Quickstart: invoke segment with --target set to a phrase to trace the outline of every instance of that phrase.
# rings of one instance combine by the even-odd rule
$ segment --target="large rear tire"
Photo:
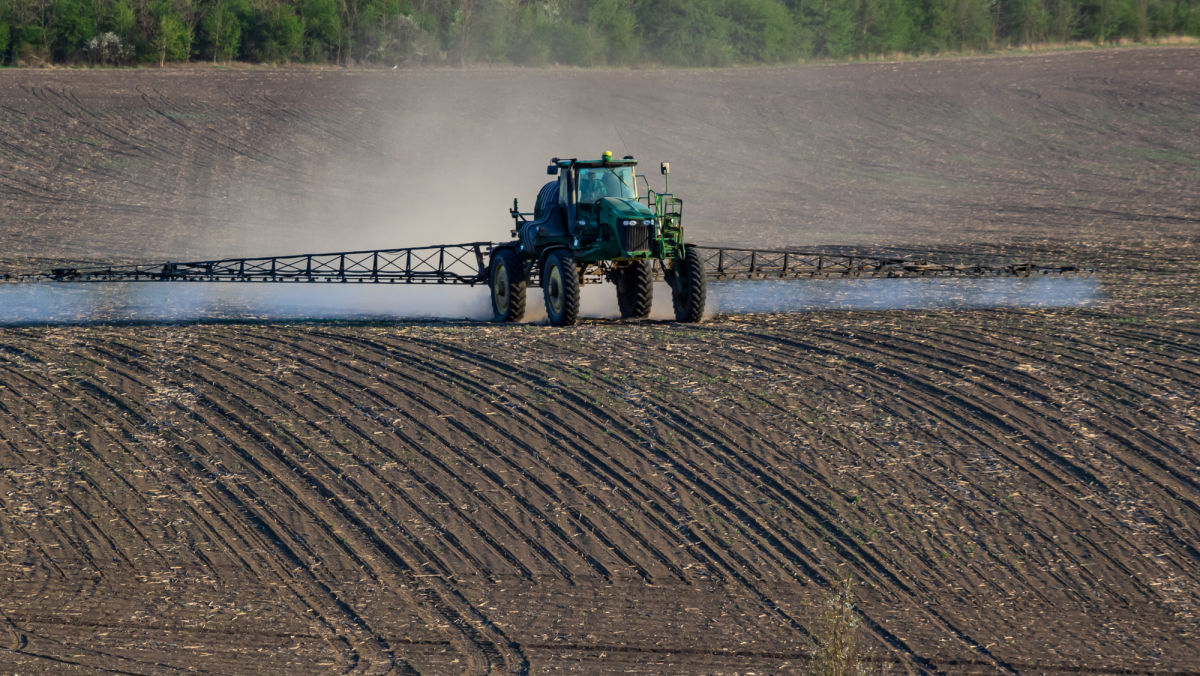
[[[523,318],[526,306],[526,293],[527,283],[522,266],[515,251],[506,247],[497,251],[493,254],[490,265],[489,274],[493,314],[493,320],[500,322],[518,322]]]
[[[673,302],[676,320],[680,322],[696,323],[702,320],[706,302],[706,285],[702,261],[694,247],[687,246],[685,256],[675,261],[668,280],[672,287]]]
[[[614,281],[617,289],[617,299],[622,319],[643,319],[649,316],[652,307],[653,295],[653,278],[652,269],[648,261],[637,261],[630,265],[617,269]]]
[[[566,326],[574,324],[578,317],[580,293],[579,270],[574,258],[568,250],[560,249],[550,253],[543,266],[542,275],[542,285],[547,314],[550,324],[557,326]]]

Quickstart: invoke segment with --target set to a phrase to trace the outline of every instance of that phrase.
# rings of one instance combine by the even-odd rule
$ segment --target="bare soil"
[[[857,65],[706,71],[0,71],[0,260],[8,273],[70,263],[273,253],[505,238],[510,198],[532,199],[549,156],[630,150],[649,163],[668,159],[696,241],[922,251],[953,258],[1011,255],[1095,266],[1105,297],[1086,308],[721,316],[701,325],[591,319],[571,329],[474,323],[246,322],[32,326],[0,329],[0,671],[166,672],[804,672],[832,581],[852,575],[864,644],[876,668],[949,673],[1194,673],[1200,670],[1200,250],[1200,48],[1186,47]]]

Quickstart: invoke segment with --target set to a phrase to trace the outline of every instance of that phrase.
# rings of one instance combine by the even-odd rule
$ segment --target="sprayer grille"
[[[650,251],[651,245],[652,226],[642,225],[626,225],[621,228],[621,244],[623,249],[627,252],[633,252]]]

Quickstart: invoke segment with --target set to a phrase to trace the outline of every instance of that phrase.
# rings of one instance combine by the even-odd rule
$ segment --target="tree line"
[[[1137,40],[1179,34],[1200,36],[1200,0],[293,0],[0,0],[0,65],[84,64],[123,65],[190,61],[391,65],[491,63],[583,66],[653,64],[700,66],[787,62],[802,59],[976,51],[1046,42]]]

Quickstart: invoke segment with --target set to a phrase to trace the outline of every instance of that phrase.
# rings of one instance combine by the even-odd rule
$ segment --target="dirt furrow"
[[[328,594],[328,588],[308,572],[303,558],[284,546],[281,555],[246,557],[243,552],[273,553],[286,541],[276,532],[285,528],[269,514],[263,514],[257,509],[259,505],[246,482],[238,479],[239,473],[230,471],[221,463],[215,464],[200,460],[207,454],[213,458],[221,458],[221,448],[205,449],[204,435],[196,435],[190,440],[174,438],[170,427],[160,431],[170,446],[178,449],[175,455],[184,471],[191,469],[194,475],[217,477],[216,481],[202,483],[216,488],[201,491],[204,502],[212,506],[210,510],[198,509],[194,511],[218,541],[261,579],[278,579],[294,596],[293,610],[298,618],[308,617],[313,609],[324,608],[316,617],[330,632],[328,639],[338,655],[344,650],[353,650],[350,665],[356,664],[371,651],[370,643],[348,640],[333,618],[346,614],[344,608],[321,601],[315,594]],[[135,354],[134,358],[124,357],[115,350],[108,354],[134,372],[141,371],[145,377],[162,377],[145,366],[156,362],[151,354]],[[127,407],[126,415],[146,428],[158,427],[153,411],[147,417]],[[175,403],[182,414],[193,419],[203,419],[196,412],[196,407]],[[252,517],[252,528],[226,517],[229,513]],[[216,438],[226,439],[224,426],[209,426]],[[183,449],[196,444],[206,452],[194,454]],[[389,654],[386,663],[406,667]],[[357,619],[351,611],[348,618],[353,624]],[[314,584],[314,589],[305,589],[304,584]],[[296,571],[306,571],[297,577]]]
[[[753,506],[740,503],[738,499],[716,487],[716,483],[704,477],[704,470],[698,465],[681,464],[678,457],[669,455],[650,446],[647,450],[662,461],[664,467],[670,467],[683,481],[702,493],[716,500],[742,526],[768,541],[777,555],[783,554],[776,566],[782,571],[791,571],[791,567],[798,564],[803,566],[808,580],[826,584],[830,583],[812,563],[804,563],[806,547],[796,542],[787,534],[770,528],[758,516],[751,516],[754,512]],[[917,664],[931,665],[926,659],[913,653],[899,638],[884,628],[872,617],[863,617],[864,621],[868,623],[884,643],[909,654]],[[685,432],[696,434],[696,430],[690,430],[683,418],[677,417],[674,422],[667,424],[681,434]],[[702,454],[704,447],[718,445],[718,440],[711,439],[709,444],[695,446]],[[970,639],[962,632],[957,633],[970,645]],[[659,410],[665,419],[675,414]],[[625,421],[623,429],[632,427],[632,421]],[[762,476],[751,471],[751,475],[758,479]],[[800,629],[807,635],[808,630]],[[801,582],[805,578],[795,578]]]
[[[425,355],[411,358],[399,357],[394,349],[380,348],[384,357],[397,358],[397,362],[387,363],[376,361],[359,353],[353,355],[413,386],[419,385],[422,381],[399,374],[394,367],[401,362],[405,367],[427,372],[433,379],[445,379],[454,384],[472,389],[469,376],[462,376],[452,367],[431,366]],[[466,415],[485,425],[504,437],[509,437],[512,446],[528,454],[536,463],[531,466],[551,468],[556,475],[577,490],[583,488],[585,482],[555,468],[554,464],[531,444],[521,441],[486,413],[478,411],[478,400],[467,402],[451,398],[451,402]],[[531,481],[551,504],[563,502],[562,498],[550,484],[534,475],[527,467],[520,464],[510,454],[489,448],[494,445],[484,436],[457,421],[454,414],[439,413],[439,417],[445,417],[449,425],[474,439],[480,448],[489,449],[494,459],[500,461],[506,472],[514,472]],[[580,510],[572,509],[566,513],[567,518],[575,522],[573,526],[580,533],[585,533],[601,539],[601,545],[637,573],[643,580],[650,581],[654,577],[629,554],[617,548],[614,541],[605,536],[604,529],[591,522],[590,518]],[[585,488],[581,493],[592,505],[606,512],[614,524],[632,532],[601,498]],[[666,556],[660,552],[652,554],[671,570],[674,566]],[[398,388],[402,393],[415,398],[421,397],[421,393]],[[529,507],[537,519],[542,520],[549,518],[533,507]],[[639,535],[636,540],[646,545],[651,552],[657,551]],[[479,396],[491,394],[483,387],[475,390]],[[581,554],[601,565],[594,554]],[[553,441],[555,436],[552,432],[545,437]],[[393,388],[397,384],[392,381],[387,384]]]
[[[914,378],[903,371],[893,371],[892,367],[882,367],[871,360],[849,357],[864,367],[899,378],[903,382],[914,385],[913,389],[927,393],[929,397],[923,403],[915,400],[918,410],[943,411],[942,415],[963,432],[968,431],[955,421],[953,415],[945,415],[950,411],[976,411],[972,423],[994,440],[1027,435],[1027,430],[1011,425],[1001,412],[989,412],[988,403],[966,395],[960,391],[949,391],[937,385],[935,378]],[[1009,453],[1000,444],[989,442],[975,433],[968,433],[968,437],[987,444],[999,455],[1043,479],[1043,485],[1055,492],[1061,492],[1069,487],[1069,492],[1057,509],[1081,510],[1080,516],[1093,524],[1103,524],[1107,521],[1103,514],[1097,515],[1082,507],[1091,503],[1086,498],[1092,491],[1080,481],[1062,480],[1072,474],[1057,474],[1025,456]],[[1131,579],[1136,579],[1134,571],[1110,555],[1104,547],[1072,527],[1074,537],[1084,538],[1092,550],[1109,561]],[[843,342],[844,348],[871,349],[891,358],[896,356],[863,341]],[[938,400],[956,403],[953,409],[931,403]],[[1096,574],[1086,573],[1093,586],[1098,580]],[[915,367],[928,367],[920,360],[911,362]],[[827,339],[834,334],[829,331],[821,335]],[[903,394],[898,399],[908,399]]]
[[[955,368],[963,364],[976,364],[984,367],[987,377],[977,384],[1008,404],[1016,419],[1024,423],[1026,435],[1037,434],[1048,426],[1041,422],[1057,418],[1047,414],[1043,407],[1053,410],[1053,394],[1049,392],[1035,379],[1026,377],[1020,379],[1005,374],[1012,373],[1011,367],[997,361],[958,351],[944,342],[936,353],[924,353],[916,349],[920,345],[906,339],[863,331],[860,336],[874,336],[874,345],[908,345],[908,348],[891,347],[909,354],[920,354],[920,358],[929,364],[940,364],[945,368]],[[1093,420],[1094,426],[1115,438],[1118,442],[1113,448],[1131,451],[1140,459],[1149,461],[1150,466],[1139,465],[1117,453],[1108,455],[1128,468],[1131,476],[1147,478],[1154,482],[1169,495],[1195,513],[1200,508],[1187,496],[1200,486],[1189,475],[1168,465],[1154,453],[1154,449],[1135,442],[1133,436],[1148,438],[1162,448],[1170,449],[1170,446],[1139,429],[1122,414],[1112,410],[1093,400],[1093,404],[1104,413]],[[1178,541],[1195,559],[1197,551],[1183,538]],[[1025,403],[1025,398],[1031,395],[1039,398],[1038,406]],[[1000,346],[993,345],[975,354],[986,355]],[[1088,377],[1086,387],[1094,388],[1098,379]],[[1048,435],[1044,447],[1054,443]],[[1050,433],[1055,436],[1067,436],[1065,432]],[[1027,411],[1027,417],[1019,415],[1021,410]],[[1000,386],[1012,388],[1008,391],[1000,390]],[[1114,425],[1111,421],[1116,421],[1122,425]],[[1176,524],[1185,528],[1187,524]],[[998,383],[994,387],[988,383]]]
[[[205,401],[220,415],[217,419],[234,423],[238,435],[247,439],[230,447],[261,476],[298,477],[298,482],[284,481],[279,483],[289,502],[312,514],[311,523],[327,531],[331,537],[344,543],[342,549],[380,580],[391,580],[395,589],[412,588],[422,602],[418,607],[436,612],[460,633],[478,659],[472,669],[484,671],[506,665],[509,670],[521,671],[524,660],[516,646],[477,609],[468,604],[439,576],[415,578],[420,558],[412,552],[404,553],[405,543],[385,538],[372,513],[359,508],[352,499],[342,497],[339,485],[347,479],[344,475],[322,479],[302,462],[304,443],[291,432],[270,424],[257,423],[230,406],[236,406],[247,413],[255,408],[233,389],[219,385],[221,380],[229,379],[252,391],[264,392],[240,376],[215,370],[208,382],[219,387],[228,403],[205,396]],[[376,632],[349,606],[338,600],[341,610],[351,615],[386,648],[386,640]],[[338,596],[323,582],[321,587],[336,600]],[[292,539],[303,543],[303,534],[297,532]],[[188,365],[194,367],[205,362],[197,360]],[[398,570],[404,580],[394,579]],[[265,502],[260,508],[270,509]]]
[[[830,507],[813,499],[809,508],[819,512],[817,519],[830,523],[837,520],[843,509],[850,508],[865,495],[874,495],[879,502],[901,493],[909,496],[898,504],[916,499],[916,493],[907,489],[905,482],[891,481],[882,484],[877,480],[859,483],[858,492],[852,499],[844,499],[845,486],[835,486],[827,469],[823,471],[817,467],[820,457],[802,459],[777,455],[773,465],[779,478],[787,482],[791,491],[813,494],[814,485],[831,497],[836,493],[844,504]],[[768,365],[778,369],[775,373],[796,372],[802,360],[777,358],[768,351],[758,350],[753,343],[745,343],[746,349],[729,349],[719,355],[702,353],[689,360],[689,368],[708,366],[707,370],[699,372],[715,379],[722,378],[739,367],[761,371]],[[861,436],[853,445],[840,438],[828,435],[814,423],[798,419],[796,408],[804,407],[815,418],[820,409],[806,397],[789,397],[795,408],[784,406],[767,392],[748,387],[741,390],[742,394],[773,410],[792,424],[801,424],[824,444],[834,444],[848,452],[855,453],[855,445],[865,444],[877,454],[891,455],[895,452],[887,448],[874,438]],[[865,402],[872,402],[871,392],[845,388],[838,372],[830,373],[828,368],[805,369],[806,388],[808,393],[825,389],[861,398]],[[731,396],[727,405],[741,409],[741,415],[725,415],[727,420],[736,420],[746,434],[761,438],[763,451],[770,452],[790,445],[785,438],[770,438],[761,434],[763,425],[747,425],[743,420],[762,420],[762,413],[746,408]],[[917,480],[931,492],[936,491],[942,499],[956,503],[956,511],[965,516],[972,516],[980,522],[988,520],[983,511],[974,505],[951,496],[928,476],[918,476]],[[896,550],[918,554],[918,550],[911,549],[906,539],[893,539],[888,544]],[[790,466],[802,468],[806,481],[780,469]],[[736,335],[726,334],[722,337],[723,347],[733,347]],[[1020,577],[1007,561],[997,558],[996,563]],[[1037,530],[1037,525],[1026,523],[1027,528]],[[932,441],[939,441],[935,436],[926,435]],[[1041,594],[1036,588],[1031,588],[1032,593]],[[765,454],[763,462],[772,462]],[[981,578],[991,582],[988,575]],[[791,393],[776,392],[782,396]]]
[[[446,495],[446,505],[457,504],[454,500],[484,503],[501,524],[497,531],[520,534],[526,545],[563,578],[572,582],[576,575],[542,544],[536,534],[527,534],[501,506],[485,495],[485,491],[502,491],[512,496],[524,512],[529,513],[536,522],[548,525],[560,543],[568,547],[582,562],[607,579],[610,573],[595,557],[578,548],[571,535],[555,526],[550,518],[514,489],[510,482],[498,473],[492,472],[465,454],[460,444],[432,420],[448,420],[452,414],[445,413],[421,388],[424,383],[414,379],[407,382],[414,389],[410,390],[393,382],[377,381],[368,373],[359,371],[364,378],[361,389],[378,407],[393,408],[397,402],[370,391],[373,381],[399,395],[399,403],[407,405],[395,408],[405,421],[418,426],[417,436],[393,428],[392,433],[404,441],[405,449],[416,449],[438,473],[437,479],[423,476],[420,480],[431,487],[457,483],[462,489],[461,495],[453,499]],[[435,448],[429,448],[425,438],[437,440],[439,447],[457,458],[459,470],[449,464]],[[391,461],[402,461],[404,456],[390,449],[377,446]],[[470,477],[474,472],[481,472],[488,489],[479,489]],[[327,372],[338,381],[346,379],[345,372]],[[346,354],[350,361],[362,361],[362,356]],[[475,446],[485,442],[481,437],[471,440]],[[471,529],[485,533],[485,528],[475,524]],[[423,409],[428,416],[417,416],[412,414]],[[307,361],[309,367],[320,370],[319,366]],[[359,385],[352,376],[347,384]],[[414,471],[410,463],[406,463],[410,471]],[[314,383],[315,387],[325,387],[319,383]],[[349,371],[358,370],[349,365]]]
[[[862,563],[852,564],[865,578],[874,580],[878,589],[917,600],[919,596],[887,562],[871,553],[831,519],[824,509],[805,497],[803,491],[783,485],[771,468],[756,461],[758,455],[740,439],[728,436],[727,427],[739,427],[751,437],[754,432],[734,415],[724,419],[732,425],[709,425],[697,430],[692,424],[698,412],[669,398],[662,398],[658,409],[666,425],[678,433],[680,439],[688,439],[689,434],[710,443],[696,443],[696,451],[721,465],[739,467],[748,481],[757,484],[757,490],[770,498],[791,506],[811,519],[805,526],[826,533],[824,543],[832,547],[841,561]],[[717,498],[740,523],[749,527],[756,537],[763,537],[793,565],[804,559],[803,569],[808,577],[824,585],[831,582],[807,553],[809,548],[786,531],[774,529],[753,504],[742,502],[731,493]],[[926,607],[924,611],[939,625],[960,639],[967,648],[990,660],[999,670],[1012,671],[1004,661],[996,658],[981,644],[934,609]],[[863,620],[886,644],[905,652],[911,651],[903,641],[873,618],[860,611]],[[706,472],[701,464],[695,464],[684,471],[692,482],[713,487],[720,485],[718,480],[700,478]],[[659,457],[679,468],[682,456],[676,447],[672,456],[658,450]],[[653,345],[645,344],[642,353],[657,351]],[[719,491],[710,491],[708,495],[719,496]],[[652,398],[658,399],[657,393],[650,393]]]

